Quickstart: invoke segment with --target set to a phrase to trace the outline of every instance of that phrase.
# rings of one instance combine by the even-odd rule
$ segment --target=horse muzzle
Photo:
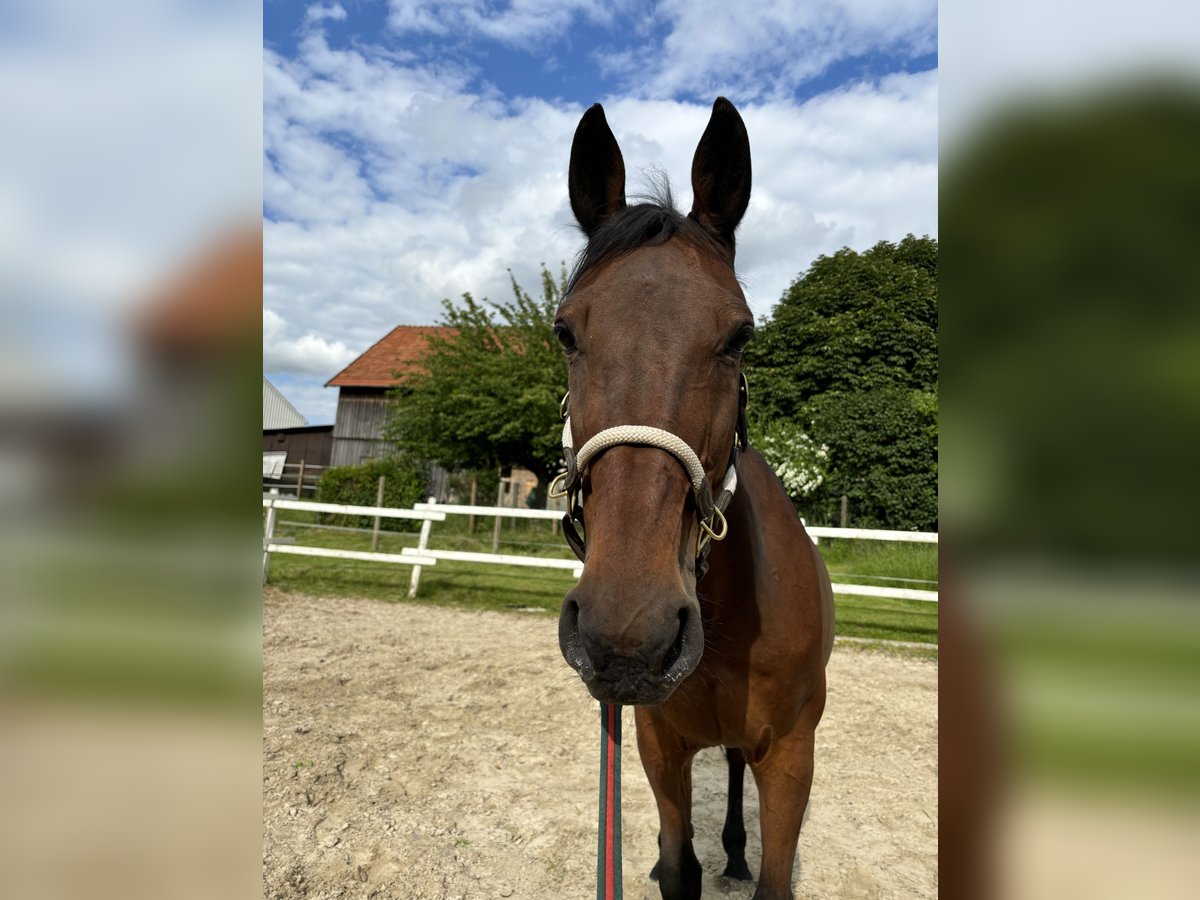
[[[696,668],[703,652],[703,631],[698,602],[685,595],[649,598],[637,606],[642,612],[637,615],[624,614],[631,605],[614,601],[618,598],[600,596],[581,585],[566,595],[560,617],[559,638],[560,648],[567,663],[576,670],[593,697],[604,703],[649,706],[663,703]]]

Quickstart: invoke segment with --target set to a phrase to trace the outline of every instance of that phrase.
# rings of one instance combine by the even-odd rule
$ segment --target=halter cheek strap
[[[565,396],[559,410],[565,419],[562,440],[566,470],[558,475],[550,485],[548,492],[551,497],[568,497],[568,510],[564,520],[564,536],[579,559],[584,561],[585,543],[578,529],[583,526],[582,506],[578,503],[583,474],[591,462],[605,450],[618,445],[650,446],[664,450],[676,458],[686,471],[695,497],[701,532],[697,553],[697,579],[701,578],[707,566],[707,555],[711,541],[721,541],[729,531],[724,512],[737,489],[737,465],[741,450],[746,444],[745,406],[749,394],[744,374],[739,376],[739,398],[736,436],[729,463],[715,499],[703,466],[694,450],[678,436],[663,429],[646,425],[621,425],[605,429],[589,438],[576,454],[567,403],[570,395]]]

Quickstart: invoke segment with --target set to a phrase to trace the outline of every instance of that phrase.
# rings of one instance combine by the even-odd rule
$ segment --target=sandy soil
[[[555,620],[542,616],[472,612],[340,598],[312,598],[267,591],[264,609],[264,898],[593,898],[599,722],[597,706],[558,655]],[[937,895],[937,663],[898,657],[848,644],[839,645],[830,664],[828,705],[817,735],[817,766],[809,817],[800,841],[795,891],[801,898],[919,898]],[[656,857],[657,813],[637,757],[631,713],[625,712],[623,887],[627,898],[658,900],[657,885],[646,877]],[[725,762],[716,748],[699,754],[694,769],[695,849],[705,871],[705,897],[750,898],[753,884],[722,880]],[[750,869],[758,866],[757,797],[748,773],[746,806]]]

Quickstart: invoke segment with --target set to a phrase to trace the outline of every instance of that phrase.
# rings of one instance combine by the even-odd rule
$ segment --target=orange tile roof
[[[452,336],[456,330],[445,326],[401,326],[396,327],[327,382],[325,386],[391,387],[400,383],[404,374],[419,369],[421,359],[427,351],[427,337],[431,335]]]

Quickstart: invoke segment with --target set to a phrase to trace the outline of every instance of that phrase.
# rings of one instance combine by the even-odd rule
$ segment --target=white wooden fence
[[[408,597],[416,597],[422,566],[433,566],[440,560],[483,564],[534,567],[568,570],[578,578],[582,572],[582,564],[574,559],[553,558],[434,549],[428,546],[433,521],[444,521],[447,515],[562,520],[561,511],[539,509],[438,504],[432,501],[416,504],[412,510],[310,502],[264,495],[263,506],[267,511],[264,528],[263,579],[265,584],[269,570],[269,557],[272,552],[405,564],[413,567]],[[278,508],[363,516],[422,520],[417,548],[406,547],[398,554],[313,547],[298,545],[291,540],[274,538],[275,512]],[[822,538],[879,540],[938,544],[938,533],[807,526],[808,533],[817,541]],[[938,602],[938,591],[864,585],[833,583],[834,594]]]
[[[394,554],[297,545],[292,540],[275,538],[276,510],[284,509],[387,518],[422,520],[419,548],[427,543],[432,521],[445,521],[444,513],[425,510],[412,510],[340,504],[331,504],[291,499],[264,494],[262,503],[265,510],[263,554],[263,583],[267,582],[271,553],[282,553],[309,556],[364,560],[409,565],[413,567],[410,583],[409,597],[415,597],[419,583],[421,566],[436,566],[437,558],[417,553]]]

